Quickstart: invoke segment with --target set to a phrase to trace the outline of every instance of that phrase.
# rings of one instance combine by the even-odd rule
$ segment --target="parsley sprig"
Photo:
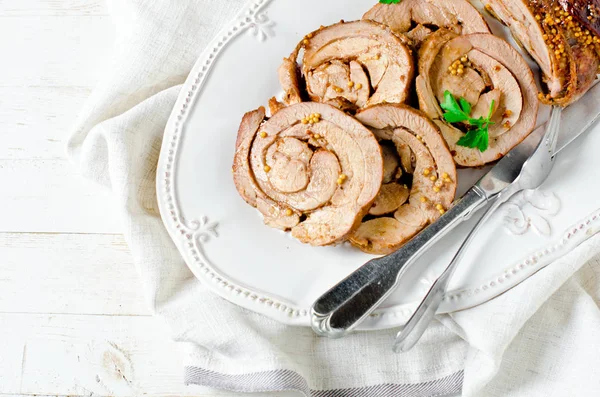
[[[403,0],[379,0],[379,3],[386,4],[397,4],[401,2]]]
[[[445,112],[443,116],[446,121],[450,123],[457,123],[462,122],[468,124],[476,128],[471,129],[462,137],[458,140],[457,145],[470,148],[476,148],[485,153],[489,146],[489,126],[495,123],[491,121],[493,110],[496,101],[492,100],[489,112],[487,118],[479,117],[477,119],[470,117],[472,106],[465,98],[460,97],[458,102],[452,93],[447,90],[444,93],[444,101],[440,106]]]

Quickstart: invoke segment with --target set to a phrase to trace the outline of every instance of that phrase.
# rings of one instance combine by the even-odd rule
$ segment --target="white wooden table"
[[[141,291],[141,286],[107,193],[83,180],[64,157],[65,141],[78,111],[96,83],[113,44],[113,28],[104,0],[0,0],[0,180],[2,187],[0,191],[0,396],[27,395],[89,396],[198,395],[198,389],[191,390],[182,385],[182,374],[166,329],[149,315]]]

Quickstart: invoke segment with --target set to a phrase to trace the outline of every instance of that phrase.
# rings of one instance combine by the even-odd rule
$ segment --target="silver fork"
[[[554,166],[555,151],[559,133],[562,108],[554,106],[545,134],[539,145],[529,159],[525,162],[517,179],[502,192],[469,234],[446,269],[434,283],[413,315],[396,337],[393,348],[394,352],[405,352],[411,349],[419,340],[434,317],[443,299],[450,281],[463,256],[480,229],[499,207],[517,193],[526,190],[538,188],[547,178]]]

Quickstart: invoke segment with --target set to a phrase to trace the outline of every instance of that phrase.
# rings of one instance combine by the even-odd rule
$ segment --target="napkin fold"
[[[68,155],[85,176],[110,189],[124,221],[124,232],[146,291],[148,303],[158,318],[167,323],[180,347],[183,381],[188,384],[238,392],[284,392],[307,396],[438,396],[461,393],[466,396],[600,396],[600,354],[600,236],[592,237],[576,249],[512,290],[481,306],[438,318],[413,350],[399,356],[390,352],[395,330],[356,333],[342,340],[329,340],[315,336],[310,329],[287,326],[234,305],[211,293],[191,274],[165,230],[159,215],[155,189],[156,166],[165,125],[182,84],[196,59],[212,38],[243,6],[244,0],[213,1],[209,0],[122,0],[109,3],[117,31],[114,59],[79,115],[68,145]]]

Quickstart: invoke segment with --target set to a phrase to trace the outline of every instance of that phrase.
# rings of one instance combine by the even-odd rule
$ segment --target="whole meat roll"
[[[375,136],[358,121],[330,105],[310,102],[285,107],[266,121],[264,107],[245,114],[239,129],[233,166],[234,180],[237,190],[247,203],[257,208],[262,214],[267,225],[291,232],[293,236],[302,242],[318,246],[331,245],[345,240],[367,212],[381,187],[383,175],[383,163],[381,150]]]

